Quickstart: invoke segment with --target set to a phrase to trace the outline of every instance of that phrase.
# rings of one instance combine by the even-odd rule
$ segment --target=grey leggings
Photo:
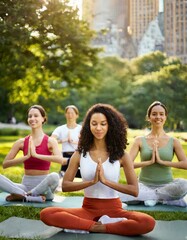
[[[6,192],[10,193],[14,193],[24,195],[26,195],[28,191],[31,192],[32,196],[45,195],[47,201],[48,200],[53,200],[54,196],[55,189],[56,189],[59,183],[59,175],[54,172],[47,175],[30,176],[26,175],[23,176],[21,184],[12,182],[11,180],[4,176],[0,174],[0,190]]]
[[[164,200],[173,200],[182,199],[187,193],[187,179],[186,179],[179,178],[175,179],[171,182],[166,184],[158,185],[146,185],[142,183],[139,183],[139,193],[138,197],[134,197],[126,194],[120,193],[120,197],[123,202],[134,201],[158,200],[156,201]]]

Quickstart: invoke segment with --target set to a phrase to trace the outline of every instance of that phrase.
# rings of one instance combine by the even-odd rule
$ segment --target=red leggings
[[[82,208],[72,208],[50,207],[46,208],[41,211],[40,215],[40,219],[46,224],[52,226],[69,229],[87,230],[88,231],[95,222],[97,222],[100,217],[104,215],[107,215],[112,218],[121,217],[127,218],[127,220],[122,221],[114,223],[106,224],[106,233],[116,234],[121,235],[136,235],[145,234],[153,230],[155,224],[155,220],[150,216],[146,214],[138,212],[123,210],[121,201],[119,198],[115,199],[102,199],[88,198],[84,198],[83,204]]]

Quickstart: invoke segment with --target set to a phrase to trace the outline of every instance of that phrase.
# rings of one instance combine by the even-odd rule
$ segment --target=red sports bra
[[[51,162],[50,162],[43,160],[35,158],[31,156],[30,158],[25,161],[24,162],[24,168],[27,169],[44,170],[49,170]],[[41,141],[40,145],[36,146],[36,153],[44,155],[50,155],[53,154],[49,151],[48,146],[48,138],[50,138],[46,135],[44,135],[42,142]],[[30,136],[26,136],[28,137],[25,137],[23,149],[24,157],[27,154],[28,150],[29,140]]]

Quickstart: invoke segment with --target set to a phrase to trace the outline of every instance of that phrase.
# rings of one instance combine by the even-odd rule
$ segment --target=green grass
[[[41,208],[37,208],[29,206],[10,206],[12,207],[6,206],[0,206],[0,213],[1,211],[0,218],[0,222],[3,221],[8,218],[13,217],[11,216],[26,218],[30,219],[34,219],[39,220],[39,214],[41,210]]]
[[[12,180],[16,182],[21,182],[22,177],[24,172],[22,165],[6,169],[2,169],[2,164],[3,160],[13,144],[18,138],[26,136],[23,134],[22,136],[19,131],[19,134],[15,136],[16,135],[9,136],[0,134],[0,173],[6,176]],[[32,219],[39,219],[39,214],[42,208],[37,208],[25,206],[0,206],[0,222],[12,216],[21,217]],[[157,220],[164,220],[168,221],[173,220],[187,220],[187,213],[181,212],[159,212],[147,211],[145,212],[152,216]],[[144,131],[140,130],[129,130],[129,144],[127,150],[127,152],[135,136],[144,135]],[[187,178],[186,170],[177,169],[173,169],[173,176],[176,178],[180,177],[183,178]],[[68,196],[83,196],[83,191],[76,191],[78,192],[64,193],[58,193],[59,195]],[[170,135],[182,139],[187,137],[187,133],[177,133],[171,132]],[[59,164],[52,163],[51,171],[59,172]],[[187,142],[181,141],[181,142],[186,154],[187,154]],[[121,177],[120,182],[126,182],[123,172],[121,172]],[[47,131],[50,132],[52,128],[46,126]],[[138,176],[139,169],[135,170]],[[139,156],[135,161],[140,161]],[[0,238],[2,240],[8,238]],[[173,160],[176,161],[176,158]]]

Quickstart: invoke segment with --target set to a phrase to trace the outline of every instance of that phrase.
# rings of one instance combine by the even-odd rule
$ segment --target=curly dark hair
[[[119,160],[124,154],[124,150],[126,149],[127,141],[127,131],[128,125],[126,120],[124,116],[116,109],[112,106],[108,104],[103,104],[99,103],[94,105],[88,110],[83,122],[82,128],[78,145],[78,151],[81,155],[82,152],[85,157],[87,151],[89,151],[93,145],[94,139],[93,135],[91,132],[90,128],[90,124],[91,116],[95,113],[100,113],[104,114],[107,119],[108,125],[108,131],[106,137],[106,142],[107,150],[109,153],[109,160],[112,164],[115,160]]]

